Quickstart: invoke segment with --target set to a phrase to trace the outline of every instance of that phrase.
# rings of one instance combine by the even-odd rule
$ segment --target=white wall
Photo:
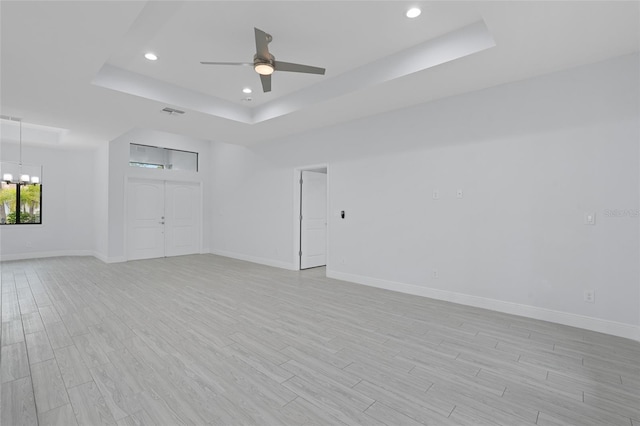
[[[30,145],[23,145],[23,159],[26,163],[43,165],[42,225],[8,225],[0,226],[0,260],[6,260],[65,255],[93,255],[95,246],[94,235],[95,224],[94,199],[95,184],[94,163],[94,152],[89,150],[71,150]],[[19,145],[2,141],[2,161],[17,161],[19,154]]]
[[[293,219],[292,183],[290,179],[292,175],[287,168],[278,166],[250,149],[232,145],[218,143],[212,145],[213,230],[211,248],[213,253],[291,269],[295,269],[291,262],[293,250],[291,245],[292,231],[289,226]]]
[[[125,244],[125,185],[128,178],[132,177],[148,179],[200,182],[203,187],[203,252],[209,252],[211,231],[210,222],[211,215],[210,162],[210,146],[209,142],[163,132],[143,129],[134,129],[109,143],[108,158],[108,245],[107,254],[104,260],[108,262],[126,261]],[[129,166],[129,152],[130,143],[177,149],[199,153],[199,168],[198,172],[178,170],[169,170],[147,169]]]
[[[211,252],[294,269],[294,168],[311,164],[329,163],[329,217],[328,275],[347,280],[549,320],[640,339],[639,217],[606,217],[605,211],[616,209],[632,211],[639,208],[639,116],[638,55],[633,55],[443,100],[289,138],[251,149],[216,142],[212,148],[214,209]],[[596,212],[596,226],[583,225],[584,212]],[[596,301],[592,304],[583,302],[583,290],[595,289]],[[346,220],[338,219],[337,211],[346,210]],[[463,199],[456,199],[457,188],[465,191]],[[432,200],[432,191],[440,191],[440,200]]]
[[[108,197],[109,193],[109,145],[106,143],[94,151],[94,164],[95,186],[94,193],[95,227],[94,235],[95,241],[95,256],[106,262],[108,259],[108,221],[109,201]]]

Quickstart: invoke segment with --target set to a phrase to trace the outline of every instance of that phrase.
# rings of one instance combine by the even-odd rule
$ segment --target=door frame
[[[129,186],[131,180],[144,180],[158,182],[169,182],[195,184],[199,187],[199,195],[200,209],[198,218],[200,230],[198,237],[198,250],[199,254],[203,254],[204,222],[204,203],[203,182],[198,180],[178,179],[155,178],[143,176],[136,176],[124,175],[124,182],[123,223],[123,243],[124,261],[129,262],[128,219],[128,212]]]
[[[326,200],[327,208],[326,217],[327,221],[326,236],[326,258],[327,268],[329,265],[329,237],[330,217],[329,212],[331,211],[329,194],[330,192],[330,167],[328,163],[321,164],[309,165],[295,168],[293,172],[293,240],[292,244],[293,250],[292,264],[295,270],[301,270],[300,265],[301,237],[301,225],[300,221],[301,211],[301,191],[300,180],[302,171],[316,171],[319,169],[327,169],[327,189]]]

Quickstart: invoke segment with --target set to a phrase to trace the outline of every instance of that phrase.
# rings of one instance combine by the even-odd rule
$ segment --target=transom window
[[[129,165],[132,167],[138,167],[152,169],[179,170],[192,171],[198,172],[198,152],[193,152],[130,143],[130,152]]]

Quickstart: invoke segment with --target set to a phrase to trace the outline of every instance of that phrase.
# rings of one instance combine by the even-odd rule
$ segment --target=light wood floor
[[[27,424],[90,425],[109,424],[315,425],[353,424],[378,425],[613,425],[640,426],[640,343],[574,328],[326,279],[324,269],[291,272],[210,255],[199,255],[107,265],[91,258],[58,258],[2,263],[1,424],[8,426]]]

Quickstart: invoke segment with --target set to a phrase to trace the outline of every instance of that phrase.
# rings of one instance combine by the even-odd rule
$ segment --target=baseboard
[[[369,277],[353,274],[345,273],[327,269],[327,277],[378,288],[441,300],[530,318],[552,322],[640,341],[640,326],[622,323],[542,308],[510,302],[447,291]]]
[[[99,260],[100,260],[105,263],[110,263],[108,260],[110,259],[105,255],[101,253],[95,252],[94,251],[93,256]]]
[[[126,258],[121,256],[119,257],[108,257],[98,252],[87,250],[60,250],[62,251],[38,252],[13,254],[5,255],[7,254],[0,255],[0,261],[8,261],[23,260],[54,257],[75,256],[92,256],[105,263],[115,263],[126,262]]]
[[[105,263],[120,263],[125,262],[127,261],[126,257],[122,256],[110,257],[98,253],[94,253],[94,257],[95,257]]]
[[[41,258],[56,257],[71,256],[93,256],[97,257],[95,252],[88,250],[55,250],[57,251],[39,252],[18,253],[14,254],[4,254],[0,255],[0,261],[8,261],[21,260]]]
[[[270,266],[291,270],[298,270],[295,265],[285,262],[272,259],[257,257],[252,256],[244,254],[214,249],[209,253],[221,256],[260,264]]]

